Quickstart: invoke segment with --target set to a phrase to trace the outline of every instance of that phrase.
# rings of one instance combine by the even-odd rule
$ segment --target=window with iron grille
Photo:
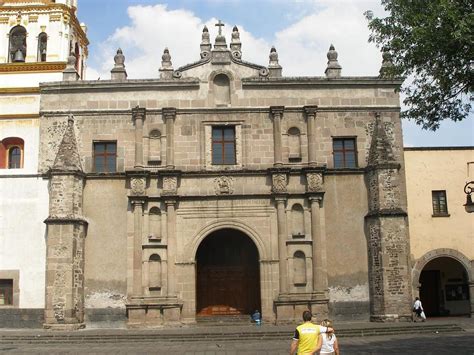
[[[116,142],[94,142],[94,171],[101,173],[107,173],[116,172],[117,145]]]
[[[433,215],[447,215],[448,213],[447,204],[447,200],[446,191],[444,190],[441,190],[437,191],[432,191],[432,197]]]
[[[223,126],[212,127],[212,165],[236,165],[236,152],[235,127],[233,126],[229,127],[229,126],[222,127]]]
[[[13,280],[11,279],[0,279],[0,306],[7,305],[13,305]]]
[[[356,143],[356,138],[333,138],[333,150],[334,164],[334,168],[357,168]]]

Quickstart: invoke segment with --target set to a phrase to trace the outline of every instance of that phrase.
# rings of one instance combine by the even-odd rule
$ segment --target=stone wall
[[[165,322],[194,321],[196,316],[196,249],[211,232],[224,228],[234,228],[246,234],[256,245],[259,255],[262,314],[269,321],[291,321],[300,317],[301,310],[308,307],[322,315],[328,314],[328,301],[332,302],[331,312],[339,317],[361,305],[362,309],[355,317],[362,317],[369,300],[367,289],[375,290],[376,279],[368,276],[368,264],[375,262],[367,253],[367,230],[363,219],[372,209],[405,208],[401,127],[398,114],[398,94],[393,91],[398,83],[371,78],[341,79],[331,85],[321,78],[290,78],[272,81],[247,78],[253,71],[247,67],[241,70],[232,63],[228,69],[209,67],[211,80],[216,73],[228,73],[232,83],[229,105],[215,107],[212,82],[204,80],[202,68],[190,71],[187,78],[165,81],[86,82],[47,84],[42,87],[41,122],[42,149],[40,153],[40,171],[48,171],[55,159],[59,147],[55,143],[65,130],[65,114],[74,113],[77,133],[77,149],[86,177],[84,192],[84,214],[89,224],[85,253],[85,276],[86,304],[93,308],[115,307],[118,313],[124,301],[129,315],[129,325],[156,325]],[[211,130],[215,125],[235,127],[236,164],[229,166],[212,165]],[[117,173],[99,174],[93,171],[93,142],[117,141]],[[356,141],[357,168],[334,169],[333,137],[353,137]],[[383,131],[382,140],[391,146],[391,157],[397,164],[372,176],[370,153],[374,148],[374,137]],[[159,263],[162,275],[158,288],[150,289],[149,263],[152,257]],[[289,130],[297,128],[300,156],[290,161],[290,141]],[[405,261],[397,257],[392,266],[395,275],[387,275],[380,263],[373,274],[385,280],[395,277],[398,261],[404,271]],[[392,226],[382,222],[383,237],[390,241]],[[389,303],[382,295],[380,312],[391,311]],[[394,246],[410,248],[403,239]],[[305,280],[296,277],[302,269],[306,274]],[[388,292],[397,287],[388,282]],[[295,221],[303,225],[294,228]]]

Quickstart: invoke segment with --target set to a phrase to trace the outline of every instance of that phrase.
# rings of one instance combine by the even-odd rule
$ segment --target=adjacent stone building
[[[48,215],[48,181],[38,174],[39,134],[40,82],[62,80],[70,50],[74,52],[74,65],[80,77],[84,74],[88,43],[84,25],[79,23],[76,14],[76,0],[0,0],[0,327],[42,326],[43,322],[45,275],[46,226],[43,222]]]
[[[156,325],[171,322],[193,322],[203,317],[244,314],[260,309],[265,321],[280,322],[299,320],[304,309],[310,308],[319,316],[369,318],[375,321],[396,321],[410,318],[412,296],[409,260],[410,254],[406,206],[405,177],[398,88],[402,81],[373,77],[343,77],[334,46],[330,47],[325,77],[284,77],[275,48],[271,49],[268,67],[245,62],[237,27],[234,27],[229,47],[220,31],[212,45],[207,28],[203,28],[200,60],[174,70],[169,50],[164,51],[158,79],[138,80],[127,79],[124,54],[118,50],[110,80],[77,81],[73,70],[66,71],[62,82],[41,84],[40,153],[40,173],[49,175],[50,204],[47,225],[46,300],[45,327],[75,329],[84,326],[84,314],[98,314],[109,306],[127,319],[128,326]]]

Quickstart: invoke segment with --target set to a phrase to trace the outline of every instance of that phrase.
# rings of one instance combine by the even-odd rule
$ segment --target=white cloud
[[[339,54],[338,60],[342,67],[342,74],[346,76],[363,75],[377,75],[381,62],[381,55],[374,45],[367,43],[369,33],[363,12],[372,6],[365,2],[344,2],[336,1],[326,2],[322,1],[316,11],[276,34],[276,43],[285,75],[312,75],[319,76],[323,75],[327,64],[326,54],[332,42]]]
[[[285,75],[323,75],[327,60],[326,54],[331,42],[339,53],[339,60],[343,68],[343,75],[376,75],[380,65],[380,55],[375,47],[367,43],[368,32],[363,13],[373,3],[359,2],[354,3],[323,1],[310,5],[310,10],[304,9],[303,13],[308,13],[290,26],[276,33],[272,42],[259,38],[235,21],[241,34],[243,59],[263,65],[268,65],[268,56],[272,43],[276,46]],[[161,56],[165,47],[169,48],[174,68],[199,60],[199,46],[201,39],[202,28],[206,24],[209,29],[212,43],[217,33],[216,18],[201,19],[188,10],[169,10],[166,5],[144,6],[128,7],[129,26],[117,28],[112,36],[99,45],[100,58],[97,62],[102,63],[99,68],[89,68],[93,75],[88,75],[92,80],[96,75],[102,78],[109,78],[115,52],[118,47],[122,48],[126,57],[126,66],[129,78],[151,78],[158,77],[158,70],[161,64]],[[223,31],[229,44],[233,25],[226,23]]]

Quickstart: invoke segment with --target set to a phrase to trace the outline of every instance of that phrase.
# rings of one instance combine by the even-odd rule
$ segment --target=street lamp
[[[469,181],[471,182],[467,182],[464,188],[464,192],[465,192],[467,196],[466,199],[466,204],[464,204],[464,205],[466,212],[471,213],[473,213],[474,211],[474,204],[472,200],[471,193],[473,193],[474,191],[474,181]]]

